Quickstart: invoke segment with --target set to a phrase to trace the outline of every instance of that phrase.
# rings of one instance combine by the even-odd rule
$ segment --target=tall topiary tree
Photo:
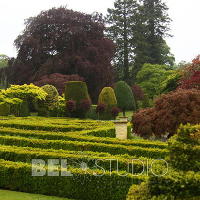
[[[123,114],[125,118],[125,112],[128,110],[134,110],[136,109],[136,105],[133,93],[131,88],[127,83],[123,81],[120,81],[116,83],[114,89],[117,100],[118,107],[123,111]]]
[[[113,119],[112,113],[112,109],[117,106],[117,101],[114,90],[112,89],[114,88],[109,87],[105,87],[105,89],[104,87],[99,95],[98,102],[98,106],[99,108],[102,104],[103,105],[105,106],[105,110],[104,112],[100,114],[100,118],[105,119]]]
[[[86,113],[90,108],[91,102],[86,83],[81,81],[70,81],[65,84],[65,98],[66,102],[73,101],[76,103],[76,109],[73,113],[75,117],[84,117]]]
[[[113,107],[117,106],[117,101],[114,90],[110,87],[104,87],[101,92],[99,96],[98,103],[99,104],[104,104],[106,105],[106,109],[111,109]]]

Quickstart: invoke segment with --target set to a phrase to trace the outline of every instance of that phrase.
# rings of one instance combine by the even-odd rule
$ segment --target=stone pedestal
[[[122,119],[120,120],[116,120],[114,121],[116,134],[116,138],[124,140],[128,139],[127,138],[127,121],[128,123],[127,119]]]

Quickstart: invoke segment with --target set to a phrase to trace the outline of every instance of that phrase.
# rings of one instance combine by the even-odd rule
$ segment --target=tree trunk
[[[123,34],[124,46],[123,53],[124,51],[124,59],[123,57],[124,63],[124,71],[123,69],[124,75],[124,81],[128,81],[129,77],[129,64],[128,53],[129,55],[128,48],[128,37],[127,22],[127,18],[126,9],[124,5],[124,30]]]
[[[123,117],[126,117],[125,109],[123,109]]]

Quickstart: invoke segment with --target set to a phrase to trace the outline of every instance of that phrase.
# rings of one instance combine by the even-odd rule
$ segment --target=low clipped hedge
[[[39,148],[50,149],[50,148],[55,149],[73,150],[80,151],[87,151],[102,152],[106,152],[110,153],[114,155],[119,154],[126,154],[134,156],[139,156],[153,158],[164,158],[168,155],[168,151],[164,149],[135,147],[113,144],[96,143],[92,142],[67,141],[53,140],[31,139],[21,137],[9,136],[0,136],[0,144],[8,145],[23,146],[35,147]]]
[[[114,156],[107,153],[84,152],[71,151],[61,150],[45,149],[25,147],[20,147],[8,146],[0,145],[0,159],[3,159],[18,162],[22,162],[31,163],[33,159],[42,159],[46,162],[50,159],[67,159],[67,165],[75,167],[80,168],[82,162],[86,163],[90,169],[98,168],[102,168],[107,171],[114,171],[118,169],[121,171],[126,171],[129,173],[138,174],[142,172],[144,176],[147,171],[147,160],[142,157],[131,157],[127,155],[123,158],[122,156]],[[148,166],[149,165],[155,160],[148,159]]]
[[[54,131],[58,131],[62,132],[71,131],[89,130],[93,130],[99,128],[109,128],[113,129],[113,123],[111,122],[98,121],[86,120],[72,120],[69,118],[64,118],[59,119],[55,118],[50,118],[52,119],[40,117],[34,119],[30,117],[25,118],[19,117],[18,119],[9,117],[8,118],[4,117],[0,122],[0,126],[7,127],[17,128],[22,129],[35,130]],[[45,124],[44,122],[45,119]]]
[[[0,177],[1,175],[0,187],[3,188],[27,192],[45,194],[76,199],[89,200],[95,200],[97,196],[99,200],[121,200],[125,198],[130,186],[134,183],[137,184],[141,183],[145,179],[141,177],[135,177],[128,175],[124,177],[117,174],[117,172],[105,172],[102,177],[102,171],[98,170],[88,170],[86,173],[84,170],[73,168],[68,169],[74,176],[65,176],[61,177],[51,176],[40,176],[42,177],[31,176],[32,169],[30,164],[25,163],[0,160]]]
[[[59,140],[79,141],[92,142],[110,144],[118,144],[128,146],[138,146],[140,147],[165,149],[167,148],[167,144],[163,142],[156,141],[140,140],[121,140],[116,138],[102,137],[96,137],[92,135],[101,135],[107,136],[113,134],[115,134],[114,129],[104,128],[106,129],[101,128],[94,130],[87,130],[76,132],[54,132],[40,131],[30,130],[18,129],[7,127],[0,127],[0,135],[20,136],[23,137],[32,137],[40,139]],[[95,133],[97,132],[98,134]]]
[[[59,131],[63,132],[72,131],[80,131],[84,129],[84,127],[82,127],[74,125],[69,125],[65,126],[59,125],[53,125],[49,124],[47,125],[37,124],[37,126],[34,124],[24,124],[16,123],[10,124],[12,123],[6,123],[6,121],[2,121],[1,123],[0,121],[0,126],[16,128],[20,129],[35,130],[53,131]]]
[[[142,182],[144,183],[142,183],[139,185],[133,184],[130,188],[128,193],[127,196],[126,200],[150,200],[151,198],[150,194],[149,196],[148,193],[148,189],[146,183]]]
[[[80,120],[76,119],[72,120],[68,118],[53,118],[51,119],[39,117],[16,118],[12,117],[3,117],[0,121],[0,159],[5,159],[0,161],[0,175],[3,181],[0,182],[0,187],[27,192],[53,195],[75,199],[87,199],[92,200],[97,199],[104,200],[108,199],[115,200],[120,200],[125,199],[130,186],[133,184],[138,184],[145,181],[147,172],[151,173],[150,166],[152,159],[164,159],[168,154],[165,143],[156,141],[138,140],[120,140],[115,138],[115,130],[112,122],[104,121]],[[75,177],[31,177],[31,159],[41,159],[46,161],[49,159],[63,159],[67,159],[68,164]],[[116,172],[117,162],[112,160],[112,169],[110,173],[110,159],[118,160],[119,173]],[[104,176],[100,177],[94,176],[94,173],[99,174],[103,171],[100,167],[103,167],[106,171]],[[87,172],[81,169],[81,163],[86,163],[88,166]],[[133,171],[134,175],[129,174],[125,177],[120,175],[126,174],[129,162],[129,172]],[[99,167],[95,166],[95,159],[102,160],[98,162]],[[144,175],[136,176],[143,171],[144,166]],[[128,129],[130,132],[131,128],[129,123]],[[133,169],[131,165],[133,159]],[[147,169],[147,159],[149,164]]]

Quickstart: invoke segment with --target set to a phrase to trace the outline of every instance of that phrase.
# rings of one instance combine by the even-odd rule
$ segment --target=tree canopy
[[[17,57],[12,64],[11,62],[12,68],[9,72],[10,76],[10,82],[17,84],[35,82],[41,79],[42,76],[57,73],[68,75],[76,74],[84,78],[88,85],[91,96],[95,98],[99,92],[103,87],[112,83],[113,76],[111,62],[114,52],[114,46],[113,42],[104,36],[104,28],[105,30],[104,21],[101,15],[96,13],[92,15],[82,13],[69,10],[64,7],[60,7],[41,12],[38,16],[27,19],[25,23],[25,29],[21,35],[19,35],[15,41],[15,45],[18,51]]]
[[[0,68],[7,67],[9,58],[7,55],[1,54],[0,55]]]
[[[108,37],[112,39],[115,43],[117,49],[114,60],[114,65],[116,70],[118,74],[118,78],[130,83],[135,83],[137,73],[139,72],[142,67],[144,63],[147,63],[163,65],[168,65],[173,66],[175,60],[174,55],[170,53],[170,49],[165,40],[166,36],[170,36],[168,32],[169,32],[170,19],[168,13],[168,8],[165,3],[161,0],[115,0],[114,4],[114,8],[108,10],[108,14],[106,18],[108,24],[107,33]]]
[[[162,82],[166,80],[168,76],[174,73],[174,72],[169,66],[165,65],[160,65],[144,64],[144,65],[137,75],[137,82],[144,90],[147,95],[151,98],[160,94],[162,90],[163,84],[162,86]]]

